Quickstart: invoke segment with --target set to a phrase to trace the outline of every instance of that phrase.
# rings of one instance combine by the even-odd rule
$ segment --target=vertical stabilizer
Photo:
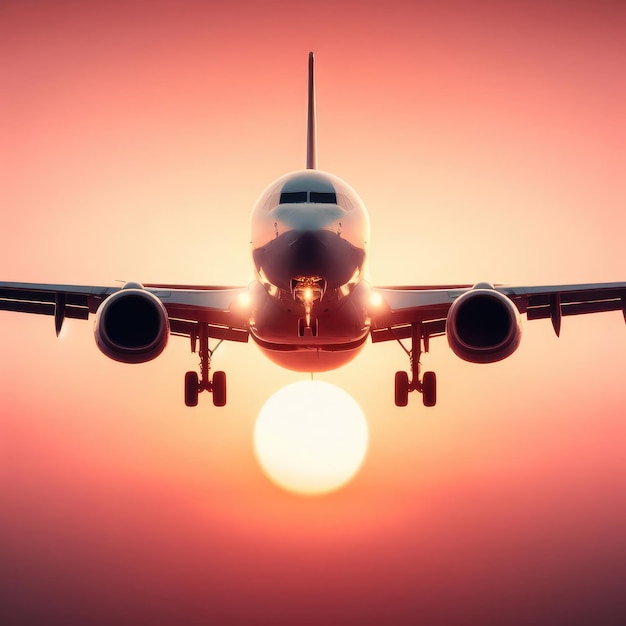
[[[308,107],[307,130],[307,169],[317,169],[317,145],[316,122],[316,109],[315,90],[314,67],[314,53],[310,51],[309,56],[308,81]]]

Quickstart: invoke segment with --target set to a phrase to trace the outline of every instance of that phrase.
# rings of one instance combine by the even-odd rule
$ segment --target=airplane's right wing
[[[410,324],[422,323],[430,337],[446,334],[446,320],[450,307],[459,296],[471,297],[471,292],[486,286],[479,283],[475,288],[464,285],[429,287],[385,287],[372,290],[383,300],[379,311],[372,311],[372,338],[374,342],[410,336]],[[626,282],[543,286],[511,286],[501,285],[489,288],[511,300],[521,314],[526,314],[528,320],[551,319],[556,333],[560,332],[561,317],[567,316],[612,311],[623,311],[626,317]]]
[[[521,327],[520,314],[526,314],[527,319],[551,319],[555,334],[560,335],[562,316],[614,311],[621,311],[626,319],[626,282],[543,286],[494,286],[487,283],[480,283],[472,287],[458,285],[434,287],[389,287],[373,289],[372,293],[380,302],[370,309],[372,342],[411,339],[411,350],[405,349],[410,358],[411,372],[397,371],[395,381],[395,402],[397,406],[407,406],[409,391],[421,392],[425,406],[434,406],[436,402],[436,377],[433,371],[421,373],[420,355],[422,351],[428,352],[431,338],[446,335],[451,349],[461,359],[475,363],[491,363],[507,358],[517,349],[521,340]]]

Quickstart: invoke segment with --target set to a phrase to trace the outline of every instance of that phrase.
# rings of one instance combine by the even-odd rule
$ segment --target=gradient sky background
[[[246,285],[251,275],[248,224],[250,208],[265,186],[284,173],[304,166],[307,52],[316,52],[320,167],[344,178],[360,193],[372,216],[371,271],[376,284],[494,281],[533,284],[626,280],[625,211],[626,10],[621,2],[385,2],[45,2],[0,2],[0,276],[5,280],[109,285],[118,280]],[[370,427],[370,450],[361,472],[344,490],[313,500],[283,492],[266,479],[255,460],[252,437],[256,415],[270,394],[300,377],[265,361],[254,345],[225,345],[213,363],[229,374],[229,405],[218,411],[205,396],[194,411],[183,406],[183,373],[198,363],[185,341],[173,339],[162,357],[141,367],[116,364],[97,352],[90,323],[69,320],[57,341],[51,319],[2,312],[0,318],[0,619],[1,623],[179,624],[238,623],[307,624],[624,624],[626,489],[626,328],[619,312],[566,320],[558,341],[548,321],[525,323],[521,348],[505,363],[483,366],[461,363],[439,339],[422,361],[439,375],[439,404],[428,412],[414,396],[407,410],[393,407],[393,373],[409,364],[397,345],[368,346],[352,365],[318,377],[346,389],[364,408]]]

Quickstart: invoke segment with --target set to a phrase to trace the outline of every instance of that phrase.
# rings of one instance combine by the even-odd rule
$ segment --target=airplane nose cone
[[[316,276],[315,272],[325,265],[324,260],[328,253],[328,245],[320,235],[320,233],[314,233],[309,231],[305,231],[298,236],[295,240],[291,242],[289,255],[290,259],[289,265],[297,269],[296,274],[304,276]]]

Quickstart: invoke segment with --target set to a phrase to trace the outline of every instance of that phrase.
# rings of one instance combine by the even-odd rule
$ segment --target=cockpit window
[[[310,191],[310,202],[314,203],[318,203],[337,204],[336,194],[331,192],[320,192]]]
[[[302,191],[300,192],[282,192],[280,196],[280,204],[293,203],[307,203],[307,191]]]
[[[280,204],[295,203],[304,203],[309,202],[314,203],[337,204],[337,195],[333,192],[319,192],[313,191],[309,192],[303,191],[297,192],[282,192],[280,196]]]

